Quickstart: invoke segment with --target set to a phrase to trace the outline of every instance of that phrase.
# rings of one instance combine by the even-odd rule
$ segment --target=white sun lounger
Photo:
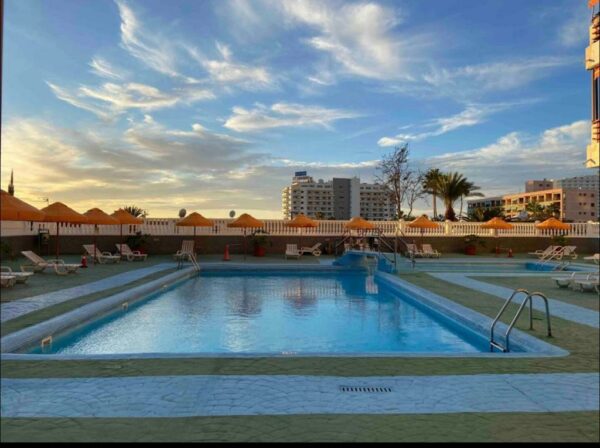
[[[321,255],[321,251],[320,249],[321,243],[317,243],[311,247],[302,247],[299,251],[301,255],[304,255],[305,253],[309,253],[317,257]]]
[[[590,278],[589,280],[577,280],[573,281],[573,289],[578,289],[582,292],[587,291],[594,291],[599,292],[599,281],[598,277],[594,278]]]
[[[286,260],[289,257],[294,257],[298,259],[299,259],[301,255],[302,255],[298,249],[296,244],[287,244],[286,246],[285,257]]]
[[[600,264],[600,253],[597,253],[592,256],[584,257],[582,258],[585,260],[591,260],[595,262],[596,264]]]
[[[0,274],[0,286],[3,288],[7,288],[12,287],[16,284],[17,280],[16,276],[7,274]]]
[[[577,259],[578,255],[574,252],[576,251],[576,246],[564,246],[562,249],[562,257],[569,257],[573,260]]]
[[[421,257],[423,256],[423,252],[418,249],[416,244],[410,244],[406,243],[407,249],[407,255],[410,257]]]
[[[46,260],[36,254],[32,251],[22,251],[21,254],[27,258],[32,264],[28,265],[22,265],[21,269],[24,273],[30,270],[34,272],[42,272],[48,268],[53,268],[56,274],[61,275],[65,275],[69,273],[76,273],[80,266],[79,264],[67,264],[61,259]]]
[[[106,262],[118,263],[122,260],[120,255],[114,255],[107,251],[103,252],[99,250],[97,246],[96,247],[92,244],[84,244],[83,247],[87,255],[91,257],[96,261],[101,264],[108,263]]]
[[[439,258],[441,254],[441,253],[434,249],[432,247],[430,244],[422,244],[422,254],[426,257],[435,258]]]
[[[182,243],[181,249],[176,252],[172,257],[177,261],[184,261],[190,259],[190,256],[194,256],[194,240],[183,240]]]
[[[528,254],[540,258],[544,258],[546,257],[560,248],[561,246],[550,245],[546,249],[542,250],[537,250],[533,252],[529,252]]]
[[[133,251],[127,244],[116,244],[117,247],[122,257],[126,258],[129,261],[146,261],[148,254],[143,254],[137,250]]]
[[[570,276],[552,277],[552,278],[556,283],[558,287],[562,288],[566,288],[572,286],[575,281],[585,281],[590,279],[591,273],[581,272],[572,272]]]
[[[10,267],[6,266],[0,266],[0,270],[2,273],[2,275],[15,276],[16,278],[16,282],[19,283],[26,283],[26,282],[29,278],[30,277],[34,275],[34,273],[32,272],[14,272]]]

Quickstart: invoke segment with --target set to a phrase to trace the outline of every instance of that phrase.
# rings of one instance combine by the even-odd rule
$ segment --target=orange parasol
[[[88,218],[88,223],[94,225],[94,253],[97,249],[97,235],[98,225],[120,225],[119,221],[115,218],[107,214],[98,208],[93,208],[82,214]],[[94,257],[92,257],[92,263],[94,263]]]
[[[194,227],[194,237],[196,234],[196,227],[211,227],[214,225],[213,221],[208,219],[204,217],[198,213],[194,212],[189,215],[176,223],[176,226],[181,226]]]
[[[422,215],[409,223],[408,227],[421,229],[421,242],[423,245],[423,235],[425,229],[435,229],[439,228],[439,224],[434,222],[430,221],[426,215]],[[413,242],[414,244],[414,239]]]
[[[56,238],[56,256],[59,257],[59,233],[60,223],[71,223],[84,224],[88,223],[87,217],[79,213],[60,202],[56,202],[40,210],[44,213],[44,218],[43,222],[52,222],[56,223],[56,231],[57,229]]]
[[[303,214],[298,214],[294,219],[284,225],[288,226],[287,227],[303,229],[301,228],[313,228],[318,227],[319,223],[306,216]]]
[[[508,230],[513,228],[513,225],[505,221],[499,217],[495,217],[480,226],[483,229],[494,229],[494,235],[496,238],[496,244],[495,253],[496,257],[499,253],[498,239],[498,230]]]
[[[345,228],[349,230],[355,230],[359,231],[359,236],[361,231],[373,230],[377,228],[375,225],[359,216],[355,216],[347,224],[346,222]]]
[[[481,228],[484,229],[505,230],[512,229],[513,225],[505,221],[501,218],[497,217],[495,217],[481,225]]]
[[[541,223],[535,225],[536,228],[544,230],[570,230],[571,226],[553,217],[551,217]]]
[[[5,221],[37,221],[39,222],[44,221],[44,213],[32,206],[16,198],[3,190],[0,190],[0,220]]]
[[[344,227],[350,230],[370,230],[377,229],[375,225],[359,216],[352,218]]]
[[[430,221],[426,215],[422,215],[409,223],[407,227],[422,229],[422,230],[427,229],[435,229],[439,228],[439,224],[438,224],[434,222]]]
[[[120,246],[120,251],[122,254],[122,229],[123,225],[136,225],[143,224],[143,219],[138,218],[132,215],[128,212],[122,209],[119,209],[116,211],[109,215],[117,219],[120,226],[120,239],[121,241]]]
[[[200,213],[194,212],[189,215],[176,223],[176,226],[193,227],[194,229],[194,243],[195,245],[196,233],[196,227],[212,227],[214,224],[214,222],[204,217]]]
[[[260,228],[264,227],[264,223],[248,214],[245,213],[232,222],[227,224],[228,227],[237,228],[244,228],[244,261],[246,258],[246,228]]]

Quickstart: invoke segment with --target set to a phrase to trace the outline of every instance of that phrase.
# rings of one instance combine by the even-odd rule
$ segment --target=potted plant
[[[137,250],[141,253],[146,253],[143,247],[147,241],[149,234],[144,234],[140,231],[136,231],[135,235],[131,235],[127,237],[126,242],[132,250]]]
[[[564,235],[556,235],[551,238],[552,243],[554,243],[554,245],[563,246],[567,245],[567,243],[568,241],[566,236]]]
[[[3,260],[8,259],[12,259],[14,258],[14,254],[11,246],[8,242],[2,241],[0,243],[0,249],[1,259]]]
[[[478,244],[483,247],[485,246],[485,241],[474,234],[472,234],[467,236],[464,240],[465,244],[465,254],[468,255],[476,255],[477,244]]]
[[[267,245],[271,245],[271,243],[267,237],[268,233],[263,231],[259,231],[252,233],[252,239],[254,250],[254,256],[259,257],[264,257],[266,253],[266,249]]]

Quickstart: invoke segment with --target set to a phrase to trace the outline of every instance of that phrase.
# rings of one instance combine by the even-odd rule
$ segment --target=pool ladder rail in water
[[[529,301],[529,330],[533,330],[533,306],[532,302],[534,297],[539,297],[543,299],[545,303],[546,318],[547,324],[547,336],[552,338],[551,329],[550,316],[548,299],[542,292],[530,292],[523,288],[519,289],[515,289],[509,298],[505,302],[493,322],[490,329],[490,350],[492,353],[495,348],[504,352],[509,352],[509,335],[526,305]],[[520,294],[525,294],[525,298],[519,307],[508,328],[505,334],[505,346],[502,345],[494,339],[494,328],[502,315],[515,296]]]

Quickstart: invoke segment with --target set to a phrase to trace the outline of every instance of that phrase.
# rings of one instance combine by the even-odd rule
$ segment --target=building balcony
[[[585,51],[585,68],[588,70],[592,70],[600,65],[600,41],[596,41],[588,46]]]
[[[600,140],[593,142],[587,146],[587,150],[586,165],[587,168],[596,168],[600,167]]]

